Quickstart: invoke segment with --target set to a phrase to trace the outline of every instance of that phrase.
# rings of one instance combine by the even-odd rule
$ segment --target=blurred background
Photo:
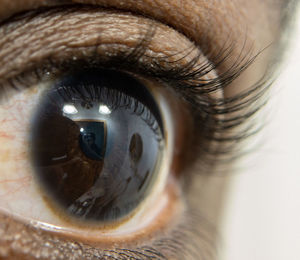
[[[266,116],[266,126],[259,134],[259,138],[263,140],[264,145],[258,147],[251,155],[247,155],[247,162],[241,160],[238,166],[241,172],[228,177],[230,181],[229,196],[225,210],[225,215],[222,227],[220,244],[224,244],[220,250],[220,260],[300,260],[300,254],[300,13],[298,8],[294,29],[288,35],[291,39],[278,79],[271,89],[270,100],[263,112]]]

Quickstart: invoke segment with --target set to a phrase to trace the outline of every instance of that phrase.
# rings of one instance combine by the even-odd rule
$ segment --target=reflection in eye
[[[86,220],[114,222],[127,216],[138,206],[147,194],[160,167],[159,162],[162,155],[163,148],[161,119],[155,102],[144,86],[131,78],[115,71],[86,71],[67,76],[61,80],[44,95],[36,109],[36,114],[33,119],[32,142],[33,163],[38,179],[53,198],[54,202],[58,202],[71,216]]]
[[[231,83],[249,64],[248,55],[226,71],[217,72],[217,68],[231,54],[228,48],[220,50],[216,66],[190,41],[172,29],[144,18],[112,11],[71,8],[65,9],[58,8],[29,14],[30,18],[24,25],[22,16],[10,23],[0,44],[5,50],[11,42],[21,42],[28,47],[27,52],[10,52],[3,59],[9,72],[0,74],[7,98],[2,100],[0,106],[1,133],[15,133],[15,129],[20,129],[14,138],[3,138],[4,145],[0,148],[0,155],[10,154],[14,155],[0,165],[2,171],[6,173],[1,176],[1,191],[5,196],[5,200],[0,201],[1,208],[26,220],[46,226],[63,234],[74,235],[78,241],[105,241],[111,248],[118,241],[123,248],[124,240],[133,250],[123,258],[128,260],[133,253],[136,259],[145,259],[149,256],[165,259],[164,255],[179,259],[201,259],[202,255],[191,241],[205,241],[208,255],[213,255],[210,240],[213,232],[199,229],[200,220],[209,225],[187,207],[184,194],[186,188],[182,183],[193,183],[193,175],[182,176],[183,169],[193,168],[196,155],[198,164],[216,166],[220,154],[228,154],[236,140],[223,134],[227,129],[231,130],[245,121],[245,117],[223,117],[233,111],[239,111],[240,104],[252,104],[256,98],[224,99],[223,88]],[[104,227],[98,223],[117,221],[128,216],[136,210],[135,215],[125,225]],[[15,174],[14,179],[29,178],[29,183],[18,190],[16,181],[10,185],[7,181],[9,174]],[[139,75],[153,93],[132,79],[131,75]],[[136,248],[136,244],[141,244],[150,239],[153,247]],[[44,24],[50,21],[54,24],[59,20],[59,26],[56,31]],[[115,257],[107,259],[117,259],[124,251],[113,248],[118,252],[109,252]],[[98,222],[95,226],[82,225],[86,219]],[[138,238],[121,236],[138,233],[142,235]],[[71,26],[60,21],[73,18]],[[67,31],[72,36],[68,40],[62,37]],[[40,40],[37,35],[51,35]],[[108,79],[114,83],[99,82]],[[81,222],[72,222],[72,216]],[[213,154],[211,161],[205,160]],[[16,153],[20,160],[14,160]],[[84,13],[86,20],[80,19]],[[18,67],[14,62],[19,60]],[[88,26],[93,21],[93,27]]]

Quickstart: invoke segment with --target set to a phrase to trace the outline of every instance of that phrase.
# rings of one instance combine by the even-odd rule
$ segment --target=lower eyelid
[[[0,212],[0,255],[1,259],[41,259],[93,259],[96,257],[100,259],[146,259],[198,259],[215,259],[216,254],[215,245],[215,239],[216,235],[214,226],[208,221],[201,216],[191,212],[186,212],[185,216],[177,221],[172,230],[143,242],[137,243],[133,246],[127,246],[123,244],[116,243],[112,246],[108,246],[104,244],[84,242],[80,242],[64,238],[55,234],[46,232],[41,230],[37,227],[30,225],[26,225],[13,218],[4,215]]]

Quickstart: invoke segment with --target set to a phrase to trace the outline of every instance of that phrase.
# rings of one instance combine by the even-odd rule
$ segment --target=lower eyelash
[[[46,259],[93,259],[97,256],[97,259],[117,260],[142,260],[155,259],[159,260],[168,259],[185,259],[194,260],[215,259],[217,254],[216,243],[216,239],[218,235],[215,227],[206,219],[198,213],[191,211],[187,211],[182,217],[181,221],[167,233],[159,238],[142,242],[134,247],[120,247],[116,244],[114,248],[108,249],[101,249],[87,243],[75,242],[59,237],[52,233],[49,233],[6,216],[0,213],[0,220],[3,225],[0,229],[0,258],[8,256],[21,259],[25,256],[35,258],[42,257]],[[37,241],[36,237],[40,238]]]

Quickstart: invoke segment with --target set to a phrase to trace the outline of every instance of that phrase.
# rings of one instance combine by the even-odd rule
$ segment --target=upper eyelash
[[[208,61],[200,64],[201,53],[186,64],[178,66],[178,62],[190,54],[196,47],[192,47],[181,52],[171,55],[180,55],[177,60],[170,62],[169,59],[172,56],[158,57],[152,57],[145,54],[148,47],[156,32],[155,26],[149,25],[149,28],[141,38],[140,42],[129,52],[120,54],[104,64],[103,63],[100,56],[93,56],[92,59],[82,59],[74,61],[71,56],[69,60],[64,61],[59,64],[49,57],[40,64],[33,71],[37,80],[42,80],[46,72],[59,71],[67,71],[71,68],[94,67],[108,66],[114,69],[118,69],[138,74],[155,79],[172,87],[186,100],[195,111],[194,116],[197,120],[196,124],[201,127],[203,136],[209,140],[214,140],[220,142],[233,142],[238,140],[242,140],[241,135],[245,137],[251,135],[250,130],[253,134],[256,130],[248,128],[249,134],[235,133],[235,136],[225,137],[215,136],[215,133],[221,133],[229,129],[234,129],[247,121],[263,106],[264,102],[259,102],[271,83],[269,75],[258,82],[247,91],[240,93],[233,97],[216,99],[211,97],[210,93],[220,89],[225,89],[249,67],[260,53],[253,55],[253,50],[249,50],[246,55],[242,55],[243,49],[230,68],[224,72],[220,72],[216,78],[204,79],[204,77],[213,70],[217,70],[226,60],[231,59],[235,44],[229,40],[227,45],[214,56],[207,54]],[[18,89],[19,86],[26,86],[26,84],[31,85],[32,75],[28,76],[26,72],[11,79],[6,80],[11,87]],[[207,151],[205,152],[225,154],[229,152],[228,148]],[[230,114],[237,111],[242,111],[242,115],[234,116],[230,118]],[[39,10],[30,13],[30,18],[44,11]],[[142,58],[146,58],[150,63],[141,62]],[[96,49],[101,43],[91,46]],[[161,66],[160,63],[166,64],[170,66]],[[51,9],[61,9],[56,7]],[[214,59],[214,63],[210,61]],[[17,17],[14,19],[21,19]]]
[[[208,116],[210,118],[204,121],[211,123],[201,125],[202,129],[205,128],[206,138],[216,141],[229,143],[223,148],[219,146],[217,150],[213,150],[213,154],[227,154],[233,151],[227,149],[231,144],[244,139],[258,132],[260,128],[252,126],[242,130],[241,132],[237,131],[234,135],[223,137],[215,137],[215,132],[221,132],[238,127],[247,121],[252,117],[268,102],[263,98],[274,80],[271,70],[267,71],[264,76],[248,89],[234,96],[226,98],[213,98],[207,94],[227,87],[245,71],[268,46],[256,54],[253,54],[253,49],[249,50],[246,55],[242,55],[245,45],[241,48],[241,53],[230,68],[215,78],[203,80],[203,77],[208,74],[211,70],[216,69],[227,59],[230,59],[235,45],[232,43],[225,47],[214,57],[210,57],[206,63],[202,63],[195,71],[195,65],[199,64],[200,54],[188,63],[181,67],[175,69],[177,70],[166,70],[157,63],[157,69],[151,70],[151,76],[173,86],[191,105],[198,113],[205,113],[204,118]],[[242,111],[242,114],[230,117],[231,113]],[[186,56],[193,50],[186,49]],[[230,160],[238,155],[232,153]],[[168,63],[168,55],[163,62]],[[225,117],[216,117],[219,115],[228,115]],[[182,60],[185,57],[183,52]],[[214,64],[209,61],[214,60]]]

